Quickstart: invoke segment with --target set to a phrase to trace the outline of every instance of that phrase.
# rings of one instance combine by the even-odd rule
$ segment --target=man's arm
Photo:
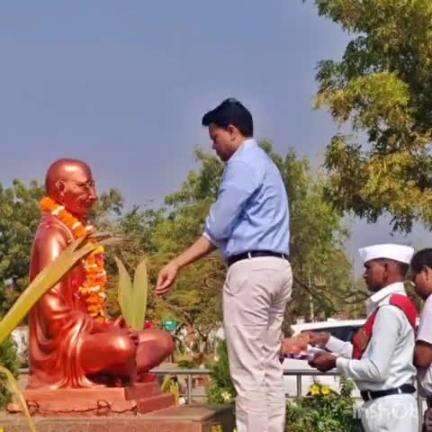
[[[204,235],[203,235],[186,250],[163,267],[159,273],[156,288],[156,294],[160,296],[169,292],[171,286],[176,278],[179,270],[215,250],[216,246]]]
[[[415,366],[422,368],[428,368],[432,363],[432,302],[428,298],[425,303],[422,311],[418,330],[416,343],[414,355],[414,362]]]
[[[240,161],[232,161],[226,168],[221,185],[217,201],[211,206],[210,211],[205,224],[205,234],[213,244],[217,245],[221,242],[230,238],[233,229],[248,201],[251,196],[257,189],[261,182],[260,174],[256,172],[247,163]]]
[[[156,288],[156,295],[163,295],[168,293],[172,284],[175,280],[180,269],[197,260],[215,250],[218,244],[230,237],[232,230],[246,203],[257,188],[259,184],[258,176],[249,165],[240,161],[236,162],[234,161],[228,165],[224,174],[217,201],[212,206],[206,221],[204,234],[190,247],[177,257],[171,261],[160,271]]]
[[[386,380],[388,375],[390,363],[393,357],[398,341],[399,333],[404,325],[409,325],[402,311],[393,306],[382,306],[377,313],[373,331],[371,338],[369,342],[369,347],[367,356],[359,360],[339,357],[335,361],[337,369],[342,372],[351,379],[363,381],[382,382]]]
[[[348,358],[352,358],[353,346],[351,342],[346,342],[339,339],[333,336],[328,332],[307,332],[309,339],[309,343],[314,346],[324,349],[343,357]]]

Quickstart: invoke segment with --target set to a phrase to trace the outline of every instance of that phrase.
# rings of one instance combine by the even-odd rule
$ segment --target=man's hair
[[[230,124],[236,127],[244,137],[253,137],[253,121],[252,116],[248,109],[236,99],[232,98],[228,98],[222,102],[219,106],[205,114],[202,119],[202,125],[206,127],[213,123],[219,127],[226,129]]]
[[[432,249],[430,248],[426,248],[416,252],[411,261],[411,268],[414,273],[419,273],[425,267],[427,267],[432,268]]]

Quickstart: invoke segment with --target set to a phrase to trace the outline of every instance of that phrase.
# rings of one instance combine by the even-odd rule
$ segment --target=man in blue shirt
[[[230,364],[230,373],[237,392],[236,403],[237,432],[280,432],[284,431],[285,403],[281,366],[278,360],[281,341],[281,326],[286,304],[291,295],[292,279],[291,267],[288,261],[289,245],[289,214],[287,194],[280,174],[276,166],[253,138],[253,122],[251,114],[241,103],[234,99],[228,99],[203,117],[202,124],[208,127],[214,150],[226,164],[217,200],[211,208],[206,221],[203,235],[190,247],[166,265],[159,273],[156,292],[159,296],[168,293],[180,269],[219,248],[229,267],[223,290],[223,302],[224,324]]]

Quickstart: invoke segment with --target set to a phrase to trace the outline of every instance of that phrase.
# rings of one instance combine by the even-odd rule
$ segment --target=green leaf
[[[123,318],[124,318],[128,326],[132,326],[133,318],[132,306],[132,302],[133,288],[131,279],[129,274],[121,260],[115,256],[115,260],[118,270],[119,274],[118,289],[118,300]]]
[[[133,290],[132,297],[133,319],[131,326],[136,330],[142,330],[144,326],[147,305],[148,291],[148,278],[146,261],[142,260],[136,269],[134,277]]]
[[[36,432],[36,428],[32,420],[24,397],[17,382],[14,377],[12,373],[5,367],[0,365],[0,373],[4,375],[6,379],[6,384],[9,390],[16,398],[22,410],[26,417],[29,427],[32,432]]]

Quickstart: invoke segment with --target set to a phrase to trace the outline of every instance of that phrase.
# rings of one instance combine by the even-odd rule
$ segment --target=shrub
[[[19,362],[15,345],[11,338],[7,338],[0,346],[0,364],[10,370],[15,377],[19,376],[18,375]],[[9,401],[11,396],[10,393],[6,388],[3,380],[1,380],[2,384],[0,387],[0,409],[6,406]]]
[[[355,413],[356,409],[354,399],[350,396],[354,387],[352,382],[342,378],[340,393],[336,392],[327,386],[319,384],[312,385],[307,396],[297,399],[293,402],[287,404],[286,430],[290,432],[318,431],[321,432],[357,432],[361,431],[358,419]]]
[[[210,371],[211,384],[207,391],[207,399],[209,403],[218,405],[223,404],[233,403],[236,395],[235,389],[230,377],[229,368],[228,356],[226,343],[225,341],[221,341],[218,346],[217,351],[217,361],[207,366]]]

